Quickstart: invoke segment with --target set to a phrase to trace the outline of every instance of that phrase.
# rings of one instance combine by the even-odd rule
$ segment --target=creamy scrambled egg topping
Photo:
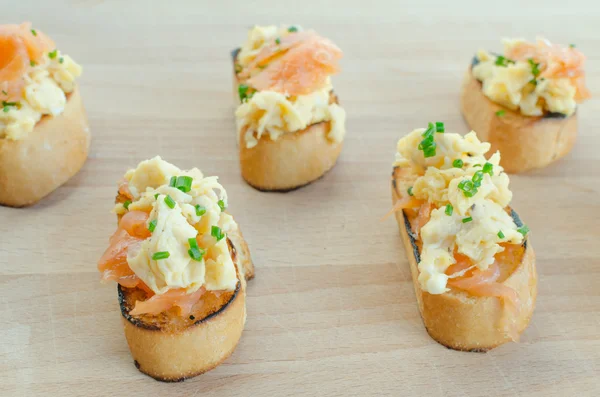
[[[324,122],[330,122],[330,128],[327,137],[334,142],[341,142],[345,134],[345,124],[346,114],[343,108],[334,103],[329,103],[330,94],[333,88],[329,77],[325,87],[308,95],[289,96],[273,91],[265,91],[257,92],[242,102],[235,112],[238,135],[243,135],[247,148],[251,148],[257,145],[261,137],[266,134],[274,141],[284,134],[300,131],[315,123]],[[290,26],[283,26],[279,27],[272,25],[270,26],[255,26],[250,30],[247,41],[242,47],[237,57],[237,63],[243,68],[252,61],[265,45],[269,44],[278,37],[284,37],[290,34]],[[295,31],[302,31],[301,27],[294,25]]]
[[[114,211],[118,214],[136,210],[150,212],[147,225],[155,224],[151,237],[143,241],[138,249],[129,249],[127,260],[130,267],[155,293],[160,294],[175,288],[186,288],[189,294],[203,286],[208,290],[234,290],[237,283],[236,268],[230,253],[226,237],[218,238],[218,230],[225,234],[237,230],[238,226],[231,216],[223,211],[219,203],[225,208],[227,204],[227,194],[215,177],[204,177],[201,171],[195,168],[185,172],[158,157],[140,163],[136,169],[129,170],[124,177],[129,182],[129,189],[134,198],[126,210],[123,204],[117,204]],[[191,189],[188,193],[170,185],[171,177],[187,176],[192,178]],[[189,239],[196,239],[199,247],[205,253],[199,261],[191,258]],[[156,260],[151,259],[156,252],[169,252],[168,258]],[[175,204],[172,209],[168,204],[167,197],[171,197]]]
[[[67,55],[63,55],[57,50],[51,59],[46,53],[43,62],[32,67],[24,77],[25,83],[23,98],[14,106],[5,106],[0,111],[0,139],[4,138],[12,140],[24,139],[33,129],[43,116],[58,116],[63,112],[67,101],[66,94],[71,93],[75,88],[75,79],[81,75],[83,68]]]
[[[515,110],[519,109],[522,114],[529,116],[541,116],[546,111],[564,114],[570,116],[575,112],[576,106],[575,96],[577,89],[569,78],[546,78],[536,79],[533,73],[532,65],[526,61],[506,62],[504,66],[495,64],[498,57],[480,49],[477,54],[478,64],[472,68],[473,77],[482,82],[484,94],[493,101],[510,109]],[[525,41],[521,39],[511,40],[503,40],[505,52]]]
[[[432,209],[430,221],[420,230],[423,245],[419,265],[419,282],[423,290],[433,294],[446,293],[448,277],[445,273],[449,266],[455,263],[454,250],[472,259],[474,265],[483,270],[494,262],[494,255],[505,250],[498,244],[503,243],[521,244],[523,238],[512,218],[505,210],[513,195],[508,187],[509,179],[500,164],[500,152],[495,152],[488,161],[483,157],[490,148],[490,144],[480,142],[475,133],[471,132],[463,137],[459,134],[443,133],[435,133],[436,155],[425,159],[422,151],[418,150],[425,129],[418,129],[403,138],[398,143],[395,165],[406,171],[407,177],[402,181],[398,181],[403,192],[412,186],[412,193],[415,198],[429,202],[437,209]],[[485,173],[476,193],[468,198],[460,187],[461,182],[472,179],[476,172],[482,170],[486,163],[492,165],[490,173]],[[459,168],[452,165],[456,159],[463,161],[463,165]],[[446,213],[446,205],[452,206],[451,216]]]

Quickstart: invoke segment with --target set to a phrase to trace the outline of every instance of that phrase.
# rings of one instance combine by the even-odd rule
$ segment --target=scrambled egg
[[[425,129],[418,129],[399,140],[395,164],[407,171],[406,180],[412,187],[412,193],[415,198],[429,202],[437,208],[431,211],[431,218],[420,231],[423,246],[419,266],[419,282],[423,290],[433,294],[445,293],[448,277],[445,273],[448,267],[456,262],[454,258],[455,250],[471,259],[474,265],[483,270],[493,263],[495,254],[504,250],[498,243],[507,242],[519,245],[523,240],[523,235],[519,232],[512,218],[505,210],[513,195],[508,187],[509,181],[508,177],[500,165],[500,153],[496,152],[488,161],[484,156],[491,146],[479,141],[475,133],[471,132],[464,137],[458,134],[444,133],[435,133],[436,155],[425,159],[422,151],[418,150]],[[480,185],[471,197],[467,197],[459,187],[462,181],[471,180],[477,171],[482,171],[486,163],[492,166],[490,173],[484,173]],[[454,160],[462,160],[462,167],[453,167]],[[446,205],[452,206],[451,216],[446,213]],[[498,236],[501,230],[503,237]]]
[[[122,204],[116,204],[115,211],[118,215],[133,210],[150,211],[148,224],[156,224],[151,236],[140,244],[139,249],[129,249],[127,260],[130,267],[155,293],[160,294],[174,288],[186,288],[189,294],[204,286],[208,290],[234,290],[237,283],[236,269],[225,237],[218,239],[212,232],[215,226],[224,233],[237,230],[237,225],[231,216],[221,209],[219,202],[226,208],[227,198],[225,190],[217,181],[217,177],[204,177],[200,170],[195,168],[185,172],[158,157],[140,163],[136,169],[128,171],[125,176],[134,199],[126,210]],[[193,178],[190,192],[184,192],[168,184],[173,176],[187,176]],[[200,261],[192,259],[188,251],[191,247],[188,239],[196,239],[200,249],[205,251]],[[151,259],[156,252],[169,252],[168,258],[157,260]],[[172,209],[165,200],[167,196],[173,199],[175,204]]]
[[[272,25],[267,26],[255,26],[248,32],[248,39],[241,48],[239,54],[238,52],[237,60],[240,66],[244,67],[250,63],[267,43],[271,42],[278,37],[284,37],[291,33],[289,31],[290,26],[286,25],[279,27]],[[295,24],[296,31],[302,31],[301,27]]]
[[[48,55],[44,55],[44,62],[33,67],[24,77],[25,85],[23,98],[18,102],[17,106],[6,106],[0,110],[0,139],[5,138],[13,140],[24,139],[34,128],[37,123],[44,115],[57,116],[63,112],[67,101],[66,94],[71,93],[75,87],[75,79],[81,75],[82,68],[67,55],[62,55],[58,50],[51,60]]]
[[[478,64],[473,67],[472,72],[474,77],[482,82],[484,94],[493,101],[510,109],[515,110],[520,109],[521,113],[527,116],[541,116],[546,111],[560,113],[570,116],[575,112],[576,106],[575,96],[577,89],[568,78],[536,79],[532,71],[532,66],[526,61],[507,62],[506,66],[496,65],[496,56],[482,50],[477,53]],[[522,40],[504,40],[505,52],[515,45],[522,42]]]
[[[271,91],[258,92],[249,99],[241,104],[235,112],[238,134],[243,134],[247,147],[251,148],[257,145],[259,140],[265,133],[273,140],[278,139],[281,135],[302,130],[313,124],[325,121],[331,122],[328,138],[336,142],[341,142],[345,134],[345,112],[337,103],[329,104],[331,86],[310,94],[293,97],[287,97],[283,94]]]

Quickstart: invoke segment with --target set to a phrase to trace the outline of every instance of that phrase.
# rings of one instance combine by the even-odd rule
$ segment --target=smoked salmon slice
[[[205,291],[203,287],[194,293],[188,294],[185,289],[172,289],[162,294],[155,294],[145,301],[137,301],[134,308],[130,311],[130,315],[150,314],[154,315],[166,311],[175,306],[180,307],[180,316],[187,316],[192,312],[194,305],[196,305]]]

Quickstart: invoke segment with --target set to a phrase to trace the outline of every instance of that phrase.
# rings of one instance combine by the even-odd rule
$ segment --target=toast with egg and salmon
[[[551,43],[544,39],[538,39],[535,44],[518,39],[504,41],[505,50],[503,55],[497,55],[484,51],[479,51],[466,74],[462,88],[461,109],[464,117],[470,128],[476,131],[481,139],[490,143],[493,152],[499,150],[503,155],[503,166],[506,172],[517,173],[543,167],[567,155],[574,146],[577,133],[577,105],[591,96],[584,82],[584,66],[585,56],[573,46],[563,47]]]
[[[119,219],[117,230],[111,238],[107,249],[98,264],[103,280],[115,280],[118,284],[118,296],[126,338],[136,366],[140,371],[160,381],[173,382],[196,376],[214,368],[232,354],[241,336],[246,320],[246,281],[254,276],[254,269],[247,244],[236,222],[225,210],[227,205],[227,194],[215,177],[204,177],[198,169],[183,171],[158,157],[140,163],[137,168],[127,172],[119,188],[115,209]]]
[[[484,156],[491,144],[480,142],[473,131],[464,137],[457,134],[445,133],[443,123],[430,123],[427,129],[418,129],[399,140],[397,153],[391,180],[393,207],[409,261],[417,302],[426,330],[434,340],[449,348],[466,351],[486,351],[509,341],[516,341],[529,323],[534,308],[537,292],[537,278],[534,252],[528,238],[528,229],[509,206],[512,194],[508,188],[509,178],[500,165],[500,155],[498,151],[487,160]]]
[[[339,71],[338,62],[343,53],[329,40],[319,36],[313,31],[305,31],[296,26],[255,26],[249,33],[248,41],[240,48],[233,52],[235,112],[239,149],[241,173],[245,181],[256,189],[264,191],[290,191],[308,184],[320,178],[335,165],[342,149],[345,132],[345,113],[333,91],[330,76]]]
[[[39,30],[32,29],[30,22],[19,25],[0,25],[0,98],[2,102],[0,113],[0,205],[19,207],[34,204],[66,182],[78,172],[86,161],[90,144],[90,134],[87,118],[80,93],[75,80],[81,73],[81,67],[68,56],[56,49],[54,42]]]

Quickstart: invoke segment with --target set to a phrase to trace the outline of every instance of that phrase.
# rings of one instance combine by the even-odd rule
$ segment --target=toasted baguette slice
[[[502,301],[494,297],[477,297],[453,288],[442,294],[431,294],[422,290],[418,281],[419,272],[420,248],[414,236],[409,219],[404,211],[396,211],[395,215],[409,261],[416,296],[419,308],[426,330],[433,339],[445,346],[455,350],[484,352],[511,340],[504,323],[506,313]],[[528,240],[523,242],[524,252],[520,262],[515,265],[506,263],[500,263],[501,273],[508,275],[502,283],[516,291],[520,302],[519,313],[513,318],[507,319],[514,324],[519,335],[527,327],[532,315],[537,294],[537,277],[534,252]],[[396,181],[400,178],[399,167],[395,167],[392,176],[392,200],[394,205],[403,195],[397,191]],[[511,212],[517,226],[523,225],[515,211]]]
[[[335,165],[343,147],[343,142],[334,142],[326,136],[330,130],[330,122],[321,122],[310,125],[304,130],[284,134],[276,140],[272,140],[267,136],[262,136],[255,148],[247,148],[244,139],[244,134],[239,134],[238,140],[241,172],[244,180],[253,187],[262,191],[290,191],[304,186],[320,178]],[[233,93],[236,106],[240,104],[237,75],[235,69],[233,74],[234,88]],[[331,93],[330,103],[339,103],[337,96]],[[237,57],[238,49],[232,53],[234,69]]]
[[[63,113],[55,117],[45,116],[38,122],[31,133],[21,140],[0,139],[0,205],[19,207],[32,205],[56,189],[76,174],[81,168],[87,158],[90,142],[90,133],[87,118],[80,93],[77,87],[72,93],[67,95],[67,102]]]
[[[519,173],[538,168],[544,167],[568,154],[574,146],[577,133],[577,113],[569,117],[559,114],[551,113],[543,117],[524,116],[520,112],[511,110],[493,102],[483,94],[482,85],[473,75],[470,68],[466,73],[462,89],[461,102],[461,111],[467,123],[471,129],[476,131],[480,139],[491,144],[490,154],[499,150],[502,154],[501,165],[507,173]],[[501,116],[497,115],[497,111],[505,111]]]
[[[246,278],[255,274],[247,245],[240,234],[235,235],[235,243],[229,238],[228,242],[233,260],[237,268],[238,282],[235,290],[218,294],[207,292],[201,298],[202,304],[187,317],[180,316],[176,308],[157,315],[146,314],[137,316],[129,315],[137,300],[144,300],[145,295],[142,290],[135,288],[131,289],[118,286],[118,293],[125,334],[136,367],[142,372],[159,381],[176,382],[199,375],[216,367],[232,354],[241,336],[246,319]]]

